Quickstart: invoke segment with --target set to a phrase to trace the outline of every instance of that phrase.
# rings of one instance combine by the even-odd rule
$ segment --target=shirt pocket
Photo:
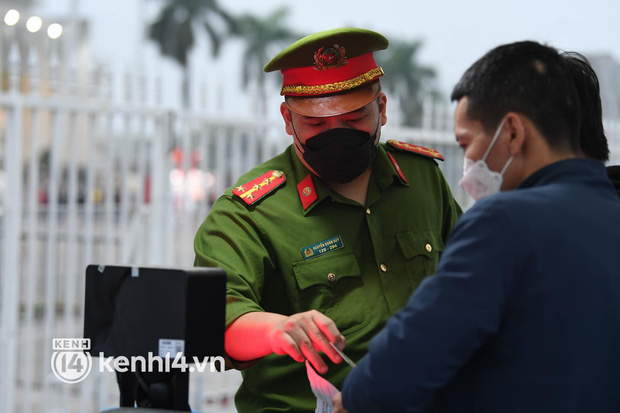
[[[418,231],[408,231],[396,235],[397,241],[404,256],[407,275],[412,288],[414,291],[424,278],[435,273],[440,255],[444,247],[443,240],[438,230],[427,229]]]
[[[370,311],[362,289],[363,283],[359,266],[354,253],[350,252],[338,252],[304,261],[294,262],[292,266],[299,290],[300,308],[304,311],[315,309],[324,314],[332,320],[343,335],[349,334],[362,328],[367,325],[370,319]]]

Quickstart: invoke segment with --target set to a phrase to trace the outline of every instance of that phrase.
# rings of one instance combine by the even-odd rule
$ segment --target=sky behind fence
[[[488,50],[502,43],[528,39],[547,43],[559,49],[598,54],[609,54],[620,62],[620,27],[617,23],[620,15],[620,2],[613,0],[592,0],[587,2],[575,0],[525,0],[518,3],[487,0],[473,0],[465,2],[453,0],[419,1],[389,0],[381,2],[362,0],[354,2],[324,0],[287,2],[283,0],[235,0],[220,1],[220,5],[234,14],[249,13],[265,16],[280,7],[288,6],[290,10],[288,26],[295,30],[304,33],[342,26],[359,26],[379,31],[390,38],[407,40],[424,39],[424,45],[420,53],[421,62],[434,66],[438,72],[438,83],[446,95],[467,67]],[[91,19],[94,59],[126,71],[142,70],[165,76],[173,81],[180,71],[173,61],[160,58],[154,45],[141,38],[141,26],[153,20],[164,0],[40,0],[38,10],[51,16],[74,15]],[[210,56],[207,41],[203,38],[191,57],[192,73],[195,81],[207,81],[207,87],[220,89],[211,93],[218,102],[211,105],[225,106],[231,111],[248,109],[248,102],[241,102],[234,96],[252,93],[240,90],[240,44],[225,44],[221,59],[214,61]],[[273,109],[269,114],[277,116],[277,104]],[[275,86],[272,93],[278,98]]]
[[[393,39],[424,39],[424,46],[420,52],[421,63],[434,66],[439,74],[438,83],[446,95],[465,69],[489,49],[502,43],[526,39],[538,40],[564,50],[571,50],[589,54],[608,54],[620,63],[620,25],[616,23],[620,12],[620,2],[616,0],[592,0],[588,2],[573,0],[524,0],[518,4],[488,0],[473,0],[466,2],[451,0],[421,1],[386,0],[380,3],[364,0],[356,1],[354,7],[350,2],[324,0],[288,2],[284,0],[240,0],[228,1],[220,0],[220,5],[235,15],[247,13],[266,16],[282,6],[290,9],[287,24],[292,30],[302,33],[349,25],[370,28],[381,32]],[[146,75],[163,79],[164,105],[178,106],[180,71],[176,63],[160,56],[155,45],[144,38],[144,27],[153,20],[167,0],[38,0],[36,11],[48,17],[80,17],[89,21],[93,60],[117,71],[117,90],[126,90],[119,81],[130,75]],[[194,96],[194,112],[232,118],[247,118],[258,113],[254,109],[257,96],[254,90],[243,91],[239,85],[242,45],[239,40],[226,43],[218,61],[211,58],[206,36],[201,36],[190,59]],[[281,99],[275,82],[270,82],[267,119],[280,122],[279,103]],[[618,131],[609,129],[614,161],[618,158]],[[390,116],[389,127],[396,127],[399,123],[394,115],[395,99],[389,99],[388,106]],[[278,78],[278,74],[264,75]]]

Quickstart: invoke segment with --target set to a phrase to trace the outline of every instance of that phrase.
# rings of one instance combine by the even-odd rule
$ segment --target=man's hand
[[[341,351],[345,345],[345,338],[340,333],[334,322],[326,316],[314,310],[287,316],[275,313],[261,312],[252,312],[244,314],[232,323],[226,331],[225,350],[230,357],[240,362],[254,360],[275,353],[281,355],[287,354],[295,360],[301,362],[308,359],[316,370],[323,374],[327,371],[327,367],[318,353],[322,351],[335,363],[342,363],[342,358],[328,343],[332,342]]]
[[[295,360],[301,362],[308,360],[319,373],[323,374],[327,372],[328,368],[319,354],[320,351],[324,352],[333,362],[337,364],[343,361],[339,354],[329,345],[330,341],[339,349],[343,350],[345,343],[345,338],[341,335],[334,322],[326,316],[315,310],[295,314],[283,319],[275,325],[269,336],[269,340],[273,352],[280,355],[287,354]]]
[[[342,393],[338,393],[333,397],[332,401],[333,405],[333,413],[347,413],[347,411],[344,407],[342,403]]]

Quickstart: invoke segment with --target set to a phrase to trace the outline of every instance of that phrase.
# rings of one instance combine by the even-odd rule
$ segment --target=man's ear
[[[516,156],[522,152],[524,143],[526,138],[525,131],[525,123],[522,115],[514,112],[509,112],[506,116],[506,120],[504,128],[507,133],[509,133],[509,141],[510,151],[511,155]]]
[[[387,97],[385,93],[381,92],[378,97],[379,106],[379,110],[381,126],[384,126],[387,122],[387,114],[386,110],[387,104]]]
[[[285,123],[285,129],[286,133],[292,136],[293,134],[292,122],[291,117],[291,113],[288,108],[284,102],[282,102],[280,107],[280,111],[282,116]]]

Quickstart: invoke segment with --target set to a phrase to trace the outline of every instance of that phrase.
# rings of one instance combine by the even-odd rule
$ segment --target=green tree
[[[237,18],[237,22],[235,34],[243,39],[245,44],[242,66],[242,87],[247,88],[252,82],[256,84],[259,94],[257,114],[266,115],[266,81],[268,77],[263,70],[264,65],[281,49],[285,46],[302,37],[286,27],[287,18],[290,12],[288,8],[283,7],[276,10],[264,18],[246,14]],[[279,80],[279,76],[272,79]]]
[[[195,44],[197,27],[202,27],[206,32],[210,41],[212,56],[218,57],[223,40],[228,31],[234,30],[235,24],[235,19],[219,6],[216,0],[168,0],[154,22],[149,25],[148,32],[149,38],[157,43],[163,55],[170,57],[180,64],[183,70],[182,89],[182,100],[185,107],[189,107],[190,76],[188,62],[188,56]]]
[[[419,64],[418,59],[418,53],[422,45],[422,41],[412,41],[392,40],[387,50],[377,54],[378,64],[384,69],[386,76],[381,81],[385,89],[389,91],[391,96],[397,98],[402,116],[402,124],[409,126],[420,126],[422,119],[422,106],[424,98],[430,95],[438,96],[434,81],[437,75],[433,68]]]

